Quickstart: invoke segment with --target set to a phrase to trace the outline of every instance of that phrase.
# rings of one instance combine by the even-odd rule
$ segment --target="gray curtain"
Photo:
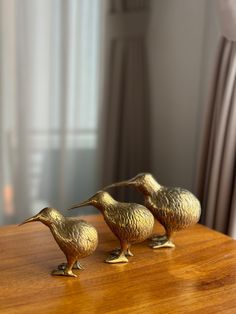
[[[203,206],[202,222],[208,226],[222,232],[227,233],[234,237],[236,237],[236,175],[236,76],[236,44],[235,40],[232,36],[230,24],[235,26],[236,18],[236,14],[232,14],[233,11],[231,5],[236,6],[230,1],[221,1],[221,16],[223,35],[219,48],[219,52],[217,60],[213,88],[206,121],[204,140],[202,147],[202,151],[199,171],[198,188],[198,194]]]
[[[102,121],[103,132],[102,141],[103,155],[102,159],[103,165],[102,182],[106,184],[119,180],[131,177],[140,172],[149,170],[149,157],[150,147],[149,120],[150,114],[149,109],[146,55],[146,45],[145,40],[148,12],[148,1],[134,1],[110,1],[111,6],[108,14],[107,55],[107,70],[105,94],[105,103]],[[130,196],[130,191],[124,190],[119,190],[119,196],[128,200]]]

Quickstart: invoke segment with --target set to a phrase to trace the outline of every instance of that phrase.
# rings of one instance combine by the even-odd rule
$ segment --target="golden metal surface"
[[[142,173],[129,180],[115,183],[104,188],[104,190],[112,187],[125,186],[134,186],[137,190],[143,194],[145,206],[152,212],[154,216],[163,226],[166,232],[164,236],[153,236],[153,242],[149,245],[154,248],[167,247],[175,247],[171,240],[171,237],[175,231],[178,231],[186,228],[198,222],[200,217],[201,211],[200,203],[196,197],[186,189],[161,186],[150,173]]]
[[[148,238],[152,234],[154,223],[154,217],[148,209],[141,205],[133,203],[124,203],[118,202],[111,197],[111,195],[103,191],[99,191],[93,196],[87,200],[81,203],[72,206],[70,209],[91,205],[96,207],[102,214],[106,223],[117,238],[119,239],[121,248],[117,251],[113,252],[110,257],[106,259],[106,262],[113,263],[128,262],[127,256],[132,256],[130,249],[131,244],[141,242]]]
[[[72,271],[72,269],[83,269],[79,262],[79,260],[93,253],[97,246],[98,242],[98,235],[96,229],[90,224],[83,220],[79,220],[78,218],[64,217],[59,211],[54,208],[45,207],[47,208],[42,209],[38,214],[24,221],[21,225],[30,222],[39,221],[48,226],[55,240],[65,255],[67,260],[67,263],[60,264],[57,269],[52,272],[52,275],[56,275],[78,277]]]

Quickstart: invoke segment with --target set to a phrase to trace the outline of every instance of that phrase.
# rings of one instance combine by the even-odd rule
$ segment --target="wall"
[[[203,117],[209,91],[209,84],[213,66],[216,49],[219,38],[219,33],[217,21],[216,1],[208,0],[164,0],[152,0],[150,9],[151,13],[148,37],[148,46],[152,120],[152,171],[161,183],[171,186],[181,186],[194,191],[197,159],[203,123]]]

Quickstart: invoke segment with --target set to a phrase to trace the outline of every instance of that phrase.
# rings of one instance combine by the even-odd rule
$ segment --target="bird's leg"
[[[150,245],[153,249],[162,248],[171,248],[175,247],[175,245],[171,240],[171,232],[167,231],[166,232],[165,236],[161,237],[163,238],[158,238],[158,239],[153,241]]]
[[[66,267],[65,269],[59,269],[53,270],[51,274],[55,276],[64,276],[77,277],[77,275],[72,272],[73,265],[74,265],[76,261],[75,258],[73,258],[69,256],[67,256],[67,260]]]
[[[132,252],[130,250],[131,245],[129,244],[125,255],[128,256],[132,256],[130,257],[134,256]]]
[[[121,248],[115,248],[115,249],[109,252],[112,256],[119,256],[121,252]],[[129,244],[127,251],[125,253],[126,256],[133,256],[132,252],[130,250],[130,246]]]
[[[120,252],[118,256],[112,255],[108,257],[105,261],[105,262],[110,263],[124,263],[128,262],[128,260],[126,256],[126,252],[128,251],[129,246],[126,242],[120,241],[121,247]]]
[[[157,234],[153,234],[151,237],[151,240],[154,241],[160,241],[168,239],[167,238],[166,234],[162,235]]]
[[[84,268],[78,260],[75,264],[74,262],[73,269],[84,270]]]
[[[84,268],[80,263],[79,261],[76,261],[73,266],[72,269],[84,270]],[[62,263],[58,265],[58,269],[63,270],[65,270],[67,266],[67,263]]]

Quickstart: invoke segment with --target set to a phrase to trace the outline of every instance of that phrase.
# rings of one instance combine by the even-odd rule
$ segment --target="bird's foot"
[[[118,257],[121,253],[121,249],[119,248],[115,248],[115,249],[109,252],[111,256],[113,256]],[[125,252],[125,256],[131,257],[134,256],[130,250],[129,249]]]
[[[164,248],[174,248],[175,246],[175,244],[170,240],[166,240],[165,238],[165,241],[156,241],[152,242],[149,246],[153,248],[153,249]]]
[[[73,265],[72,269],[83,270],[84,270],[84,268],[78,261]],[[67,263],[62,263],[58,265],[58,269],[61,270],[65,270],[67,267]]]
[[[131,252],[129,248],[126,253],[125,254],[125,255],[130,257],[134,256],[132,252]]]
[[[128,260],[124,253],[122,252],[118,257],[113,255],[109,256],[105,261],[107,263],[127,263],[128,261]]]
[[[58,270],[65,270],[67,267],[67,263],[62,263],[58,265]]]
[[[153,234],[150,239],[155,242],[165,241],[169,240],[168,239],[166,235],[163,235]]]
[[[71,270],[66,271],[68,270],[64,269],[66,270],[60,269],[55,269],[57,270],[53,270],[51,274],[54,276],[66,276],[73,277],[77,277],[76,273],[75,275]]]
[[[121,251],[121,249],[120,248],[116,248],[108,253],[111,255],[114,256],[119,256]]]
[[[81,264],[81,263],[77,261],[73,266],[73,269],[84,270],[85,269]]]

